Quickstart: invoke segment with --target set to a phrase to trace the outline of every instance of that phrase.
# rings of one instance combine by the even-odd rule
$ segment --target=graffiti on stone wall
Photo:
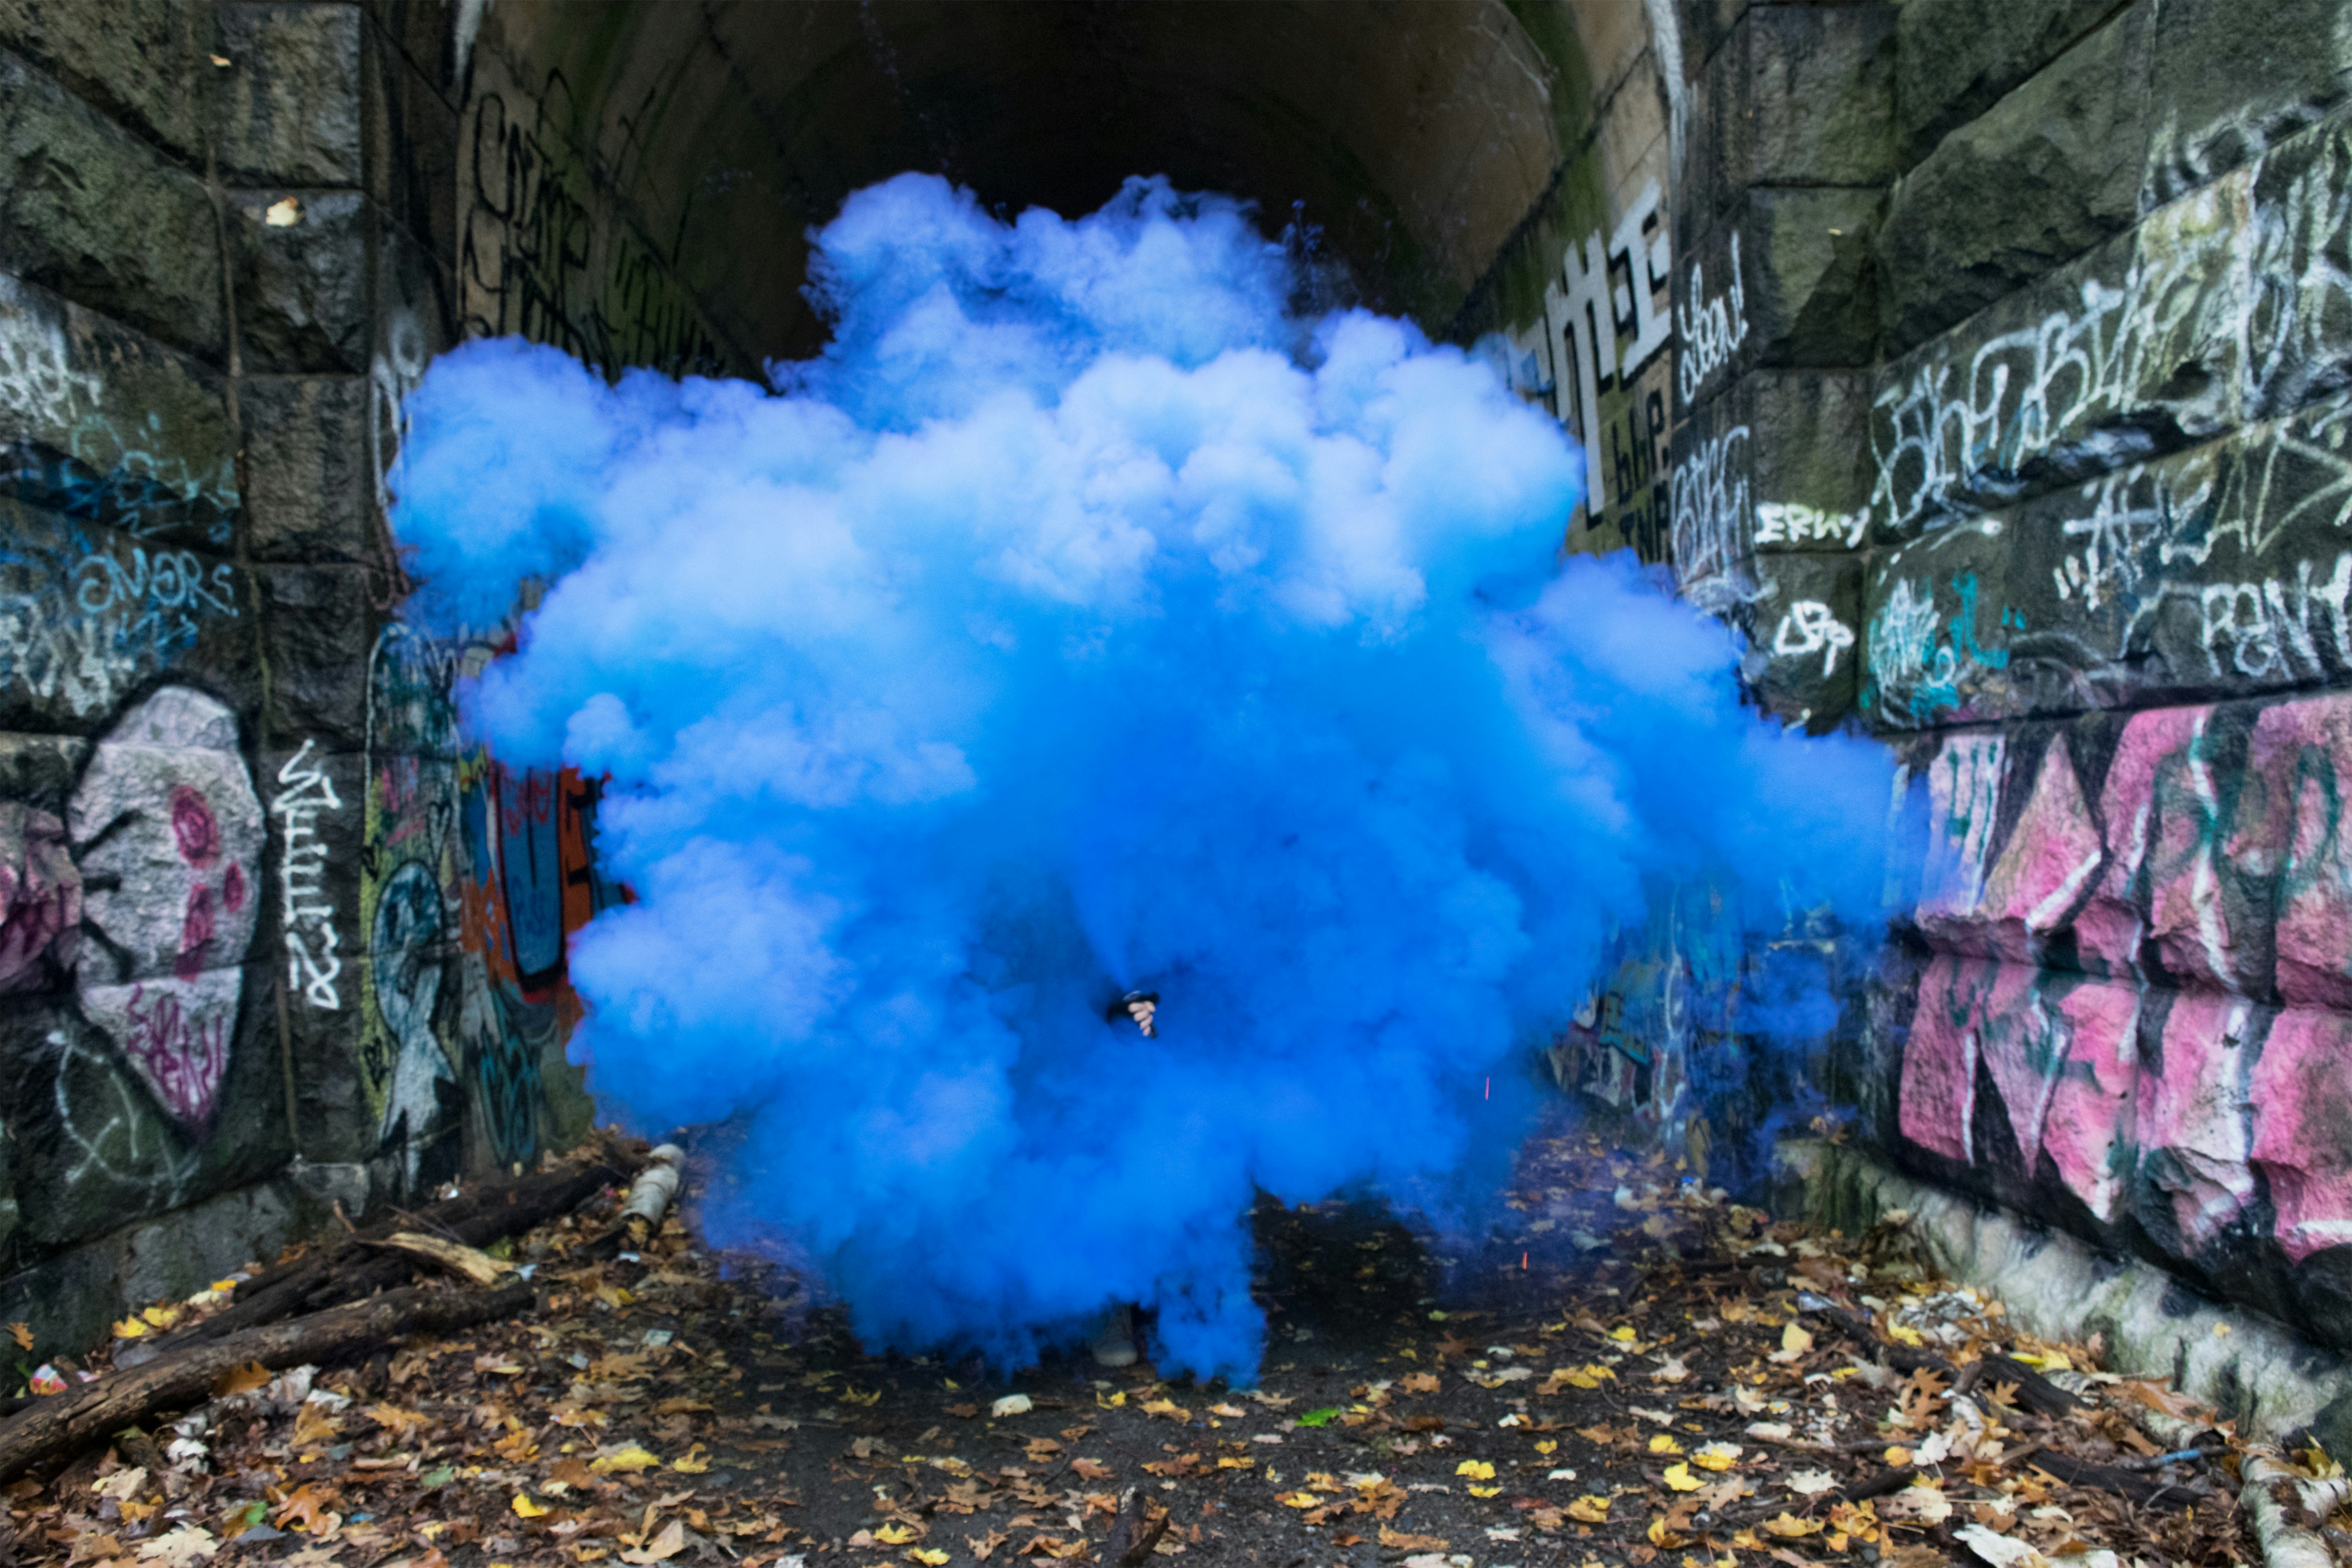
[[[342,969],[335,910],[327,882],[329,846],[319,831],[321,814],[341,813],[343,805],[327,773],[324,760],[314,755],[314,742],[306,738],[299,751],[281,766],[268,812],[279,826],[279,867],[281,885],[281,931],[288,956],[288,990],[306,1006],[332,1011],[341,1006],[337,983]]]
[[[0,503],[0,692],[11,690],[80,719],[110,711],[136,684],[169,668],[194,647],[207,627],[239,616],[232,566],[189,551],[141,544]]]
[[[642,364],[678,373],[722,369],[719,352],[665,262],[607,210],[610,202],[590,186],[586,161],[572,146],[577,114],[565,77],[551,71],[537,100],[490,90],[477,92],[468,108],[459,266],[467,335],[519,334],[557,346],[610,372]]]
[[[383,1140],[402,1151],[413,1176],[423,1152],[470,1115],[483,1156],[502,1164],[530,1162],[551,1139],[550,1115],[583,1113],[577,1085],[560,1080],[563,1044],[583,1010],[568,982],[565,953],[569,934],[622,896],[595,872],[592,854],[596,789],[571,771],[510,770],[458,735],[451,683],[497,651],[485,644],[453,649],[395,626],[386,629],[372,657],[362,936],[370,956],[362,1057]]]
[[[2243,423],[2274,416],[2341,386],[2352,271],[2340,238],[2352,226],[2352,130],[2338,118],[2147,216],[2134,231],[1990,312],[1989,329],[1969,328],[1898,362],[1884,378],[1872,413],[1873,515],[1902,537],[2047,486],[2122,467]]]
[[[2043,1187],[2070,1194],[2095,1226],[2129,1226],[2183,1265],[2252,1239],[2294,1265],[2352,1238],[2352,1096],[2342,1069],[2352,1025],[2352,853],[2343,815],[2352,773],[2352,697],[2331,695],[2266,702],[2152,709],[2023,737],[1959,733],[1943,739],[1928,764],[1932,861],[1916,922],[1931,949],[1895,1075],[1895,1130],[1903,1141],[2020,1202]]]
[[[1671,249],[1661,206],[1661,185],[1652,181],[1638,191],[1615,223],[1568,242],[1543,294],[1544,319],[1507,333],[1503,367],[1513,388],[1544,405],[1569,427],[1588,454],[1589,500],[1582,514],[1591,536],[1572,528],[1582,547],[1602,550],[1631,546],[1647,562],[1667,559],[1670,526],[1664,457],[1669,432],[1674,331]]]
[[[193,450],[162,409],[124,397],[93,364],[120,360],[75,339],[101,330],[91,318],[43,291],[0,273],[0,492],[76,521],[121,528],[135,540],[185,528],[208,546],[226,546],[240,503],[226,431]]]

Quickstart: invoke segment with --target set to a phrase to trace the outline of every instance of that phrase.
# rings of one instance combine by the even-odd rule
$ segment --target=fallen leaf
[[[1819,1532],[1823,1527],[1820,1522],[1799,1518],[1783,1510],[1778,1516],[1764,1522],[1763,1527],[1767,1532],[1783,1539],[1798,1539]]]
[[[703,1443],[697,1442],[691,1446],[688,1453],[671,1463],[671,1468],[677,1472],[686,1474],[700,1474],[708,1472],[710,1468]]]
[[[1147,1415],[1173,1419],[1181,1422],[1190,1422],[1191,1411],[1164,1397],[1146,1401],[1140,1407]]]
[[[210,1531],[197,1526],[184,1523],[173,1531],[140,1544],[137,1556],[143,1561],[162,1562],[171,1568],[181,1568],[215,1554],[221,1545]]]
[[[1502,1489],[1498,1486],[1487,1487],[1471,1485],[1466,1489],[1473,1498],[1487,1499],[1498,1496]]]
[[[1405,1375],[1399,1385],[1408,1394],[1433,1394],[1438,1392],[1441,1386],[1441,1380],[1436,1374],[1428,1373],[1415,1373]],[[1430,1538],[1413,1537],[1408,1539],[1425,1540]],[[1393,1532],[1383,1531],[1383,1537]]]
[[[8,1323],[8,1331],[19,1349],[28,1351],[32,1349],[35,1342],[35,1336],[27,1322],[18,1321]]]
[[[526,1493],[517,1492],[511,1500],[510,1507],[515,1514],[525,1519],[543,1517],[551,1510],[534,1501]]]
[[[662,1467],[658,1458],[640,1446],[630,1443],[613,1453],[602,1455],[591,1461],[588,1468],[595,1474],[631,1473]]]
[[[1458,1464],[1454,1475],[1480,1480],[1492,1479],[1496,1473],[1493,1463],[1475,1459],[1465,1459]]]
[[[1790,1491],[1801,1497],[1813,1497],[1830,1490],[1835,1484],[1834,1478],[1826,1470],[1801,1470],[1790,1474],[1786,1479],[1786,1484]]]
[[[1444,1552],[1449,1546],[1449,1539],[1395,1531],[1382,1524],[1378,1531],[1379,1544],[1385,1548],[1408,1552]]]
[[[340,1516],[329,1510],[338,1497],[333,1489],[323,1482],[310,1481],[300,1485],[280,1502],[273,1522],[278,1528],[285,1529],[290,1523],[309,1533],[331,1535],[341,1521]]]
[[[1687,1462],[1678,1462],[1665,1468],[1664,1475],[1664,1482],[1670,1489],[1680,1492],[1699,1490],[1705,1483],[1690,1475]]]
[[[1728,1469],[1743,1452],[1739,1446],[1723,1442],[1710,1442],[1700,1447],[1691,1455],[1691,1462],[1709,1470],[1720,1472]]]
[[[914,1561],[937,1568],[950,1562],[950,1554],[943,1550],[933,1548],[913,1548],[905,1554]]]
[[[905,1525],[893,1523],[872,1531],[874,1540],[884,1544],[892,1545],[905,1545],[918,1539],[916,1531]]]
[[[990,1407],[991,1417],[1002,1419],[1028,1413],[1033,1409],[1033,1403],[1030,1397],[1024,1394],[1015,1394],[998,1398]]]
[[[639,1566],[664,1562],[682,1552],[686,1544],[683,1522],[673,1518],[649,1544],[641,1549],[625,1550],[619,1554],[623,1562]]]
[[[1648,1445],[1649,1451],[1655,1454],[1667,1455],[1677,1455],[1684,1452],[1680,1443],[1669,1434],[1662,1432],[1652,1436]]]
[[[1592,1493],[1579,1498],[1568,1505],[1566,1511],[1569,1516],[1583,1522],[1595,1523],[1604,1522],[1608,1520],[1612,1499]]]
[[[114,1324],[111,1331],[116,1338],[130,1339],[143,1336],[149,1331],[148,1325],[133,1315]]]
[[[1073,1473],[1082,1479],[1090,1481],[1110,1479],[1115,1473],[1111,1468],[1092,1459],[1080,1458],[1073,1460],[1071,1467]],[[1239,1462],[1244,1466],[1251,1464],[1251,1460],[1244,1459]]]

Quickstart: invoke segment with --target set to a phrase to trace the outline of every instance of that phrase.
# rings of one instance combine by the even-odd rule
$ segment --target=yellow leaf
[[[704,1445],[697,1441],[690,1447],[688,1453],[673,1462],[670,1468],[677,1472],[688,1474],[702,1474],[709,1470],[709,1463],[705,1452]]]
[[[1816,1533],[1823,1528],[1821,1523],[1798,1518],[1784,1510],[1775,1518],[1765,1521],[1763,1528],[1770,1534],[1786,1539],[1794,1539]]]
[[[216,1378],[212,1387],[215,1396],[226,1396],[261,1387],[270,1381],[271,1375],[266,1367],[256,1362],[234,1366]]]
[[[1638,1338],[1633,1327],[1622,1325],[1610,1331],[1610,1338],[1622,1343],[1632,1343]]]
[[[1458,1465],[1454,1474],[1478,1480],[1492,1479],[1496,1473],[1494,1466],[1489,1462],[1474,1459],[1464,1459]]]
[[[1718,1472],[1727,1470],[1743,1451],[1739,1446],[1722,1442],[1712,1442],[1700,1447],[1692,1456],[1692,1462],[1706,1469]]]
[[[30,1351],[35,1342],[35,1337],[28,1324],[21,1320],[8,1323],[8,1331],[20,1349]]]
[[[1611,1498],[1598,1495],[1586,1495],[1576,1500],[1569,1505],[1566,1510],[1570,1516],[1583,1522],[1595,1523],[1604,1522],[1608,1520]]]
[[[906,1555],[918,1562],[937,1568],[950,1562],[950,1555],[946,1550],[935,1549],[913,1548]]]
[[[1669,1434],[1662,1432],[1651,1437],[1648,1447],[1650,1452],[1657,1454],[1680,1454],[1684,1452],[1680,1444]]]
[[[1537,1442],[1535,1448],[1538,1453],[1543,1455],[1549,1455],[1556,1451],[1558,1446],[1556,1441],[1548,1439]]]
[[[1104,1408],[1119,1408],[1126,1405],[1128,1397],[1127,1393],[1121,1390],[1106,1396],[1097,1390],[1096,1396],[1097,1406]]]
[[[113,1325],[113,1333],[116,1338],[130,1339],[140,1337],[148,1332],[148,1326],[134,1316],[126,1319]]]
[[[1190,1421],[1190,1411],[1167,1398],[1162,1397],[1145,1401],[1141,1407],[1147,1415],[1175,1419],[1181,1421]]]
[[[142,1311],[141,1315],[147,1323],[158,1329],[170,1329],[182,1315],[178,1308],[165,1307],[150,1307]]]
[[[1891,1339],[1910,1347],[1918,1348],[1924,1346],[1924,1338],[1918,1330],[1901,1323],[1889,1323],[1886,1330]]]
[[[589,1468],[595,1473],[604,1474],[618,1472],[630,1473],[662,1467],[659,1458],[640,1446],[632,1444],[612,1454],[599,1457],[590,1462]]]
[[[1785,1326],[1782,1337],[1782,1348],[1785,1352],[1802,1353],[1811,1350],[1813,1344],[1813,1336],[1792,1321]]]
[[[1474,1498],[1489,1499],[1499,1495],[1502,1489],[1498,1487],[1484,1487],[1473,1485],[1466,1489]]]
[[[1891,1468],[1901,1468],[1911,1465],[1913,1456],[1908,1448],[1899,1446],[1891,1446],[1885,1449],[1883,1457],[1885,1464]]]
[[[904,1545],[917,1539],[916,1532],[906,1525],[889,1524],[873,1531],[874,1540],[889,1545]]]
[[[1297,1490],[1277,1495],[1276,1500],[1286,1506],[1302,1510],[1321,1507],[1321,1500],[1311,1493],[1302,1490]]]
[[[518,1492],[511,1500],[510,1506],[513,1512],[519,1516],[527,1519],[542,1517],[551,1510],[537,1503],[525,1493]]]
[[[844,1401],[867,1406],[877,1405],[882,1391],[878,1388],[870,1392],[860,1392],[852,1385],[845,1385],[839,1397]]]
[[[1691,1491],[1700,1489],[1704,1483],[1690,1475],[1687,1463],[1679,1462],[1667,1468],[1664,1473],[1664,1483],[1674,1491]]]

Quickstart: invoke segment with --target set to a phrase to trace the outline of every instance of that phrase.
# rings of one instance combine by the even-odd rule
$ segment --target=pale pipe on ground
[[[649,1163],[634,1182],[621,1211],[621,1220],[628,1225],[643,1224],[648,1234],[658,1227],[679,1186],[685,1152],[678,1145],[665,1142],[650,1152]]]

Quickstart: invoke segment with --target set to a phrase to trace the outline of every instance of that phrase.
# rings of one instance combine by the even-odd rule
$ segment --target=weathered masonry
[[[1787,723],[1860,727],[1896,745],[1934,805],[1927,863],[1889,868],[1898,939],[1869,974],[1843,974],[1855,946],[1800,919],[1762,955],[1723,930],[1706,888],[1669,889],[1552,1058],[1561,1078],[1724,1164],[1819,1100],[1862,1106],[1862,1133],[1916,1173],[2063,1224],[2340,1345],[2351,1340],[2352,856],[2336,831],[2352,752],[2352,12],[2317,0],[1930,0],[1816,5],[1725,0],[1396,0],[1387,4],[569,3],[565,0],[0,0],[0,1310],[66,1349],[125,1301],[182,1292],[319,1223],[574,1137],[589,1112],[566,1063],[565,935],[619,894],[594,872],[593,784],[504,766],[456,734],[449,684],[509,635],[426,644],[393,620],[404,580],[383,517],[403,397],[433,353],[469,333],[523,332],[601,365],[746,373],[817,342],[799,285],[806,232],[855,187],[910,167],[942,172],[995,203],[1089,210],[1138,171],[1237,193],[1306,229],[1359,297],[1484,352],[1591,452],[1592,497],[1570,546],[1636,551],[1747,634],[1757,700]],[[1864,997],[1807,1050],[1762,1038],[1734,1000],[1780,963],[1822,967]]]

